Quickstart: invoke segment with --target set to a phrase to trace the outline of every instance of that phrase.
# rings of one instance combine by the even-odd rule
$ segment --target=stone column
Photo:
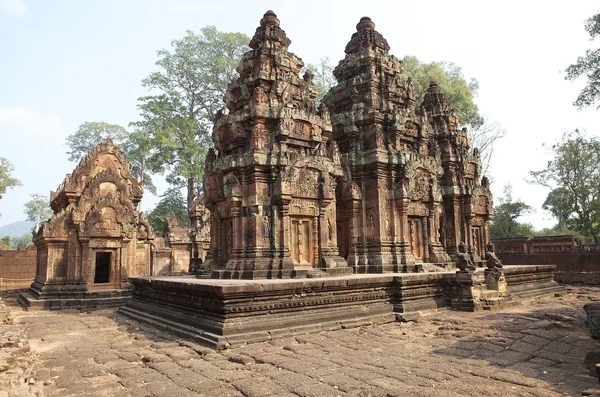
[[[430,240],[428,225],[428,221],[429,221],[428,217],[423,217],[422,220],[423,243],[423,261],[424,263],[428,263],[429,256]]]
[[[410,242],[408,241],[407,234],[409,229],[408,222],[408,212],[409,200],[405,198],[401,198],[400,201],[401,208],[399,212],[400,214],[400,241],[399,245],[400,251],[400,262],[402,265],[402,272],[407,272],[411,270],[415,262],[415,260],[410,247]]]
[[[353,267],[356,274],[358,272],[359,254],[358,249],[359,237],[359,232],[361,225],[360,219],[361,213],[361,204],[360,200],[356,200],[352,199],[350,203],[351,218],[348,223],[350,229],[349,232],[350,239],[349,240],[349,247],[348,262],[349,266]]]
[[[92,265],[90,257],[91,250],[89,247],[89,240],[81,241],[82,250],[81,261],[82,274],[81,277],[82,282],[87,285],[92,285],[93,281],[93,275],[91,275]]]

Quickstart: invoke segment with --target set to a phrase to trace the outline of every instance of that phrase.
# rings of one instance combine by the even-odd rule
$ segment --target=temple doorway
[[[411,251],[415,259],[421,259],[422,261],[424,251],[423,244],[423,234],[422,223],[421,218],[409,218],[408,222],[409,230],[409,234]]]
[[[112,257],[111,252],[99,251],[95,253],[95,263],[94,280],[94,284],[105,284],[110,282],[110,278],[111,258]]]
[[[313,221],[309,218],[299,218],[295,219],[292,219],[291,242],[291,254],[294,264],[303,265],[308,265],[313,266],[314,261],[312,249]]]

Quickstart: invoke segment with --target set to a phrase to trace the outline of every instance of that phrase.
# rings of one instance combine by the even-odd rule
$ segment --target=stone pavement
[[[9,395],[28,396],[35,396],[42,397],[43,393],[36,381],[33,374],[36,355],[30,351],[25,324],[15,324],[10,311],[0,298],[0,397],[4,397]]]
[[[43,382],[46,396],[426,396],[536,396],[581,395],[582,390],[598,386],[598,382],[583,365],[586,354],[592,350],[600,350],[600,343],[592,339],[585,328],[583,304],[600,299],[600,288],[571,288],[565,296],[534,299],[523,305],[495,312],[464,313],[460,312],[439,312],[424,317],[416,322],[369,326],[294,337],[218,352],[168,335],[119,315],[112,309],[94,311],[22,312],[11,299],[7,299],[16,322],[27,325],[31,349],[39,355],[35,367],[37,383]]]

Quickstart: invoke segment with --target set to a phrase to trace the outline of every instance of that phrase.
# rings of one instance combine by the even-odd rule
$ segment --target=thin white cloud
[[[15,15],[24,14],[27,10],[24,0],[0,0],[0,14],[5,13],[9,15]]]
[[[32,109],[18,108],[0,108],[0,124],[8,124],[14,126],[21,127],[27,131],[34,134],[39,133],[43,134],[44,133],[61,130],[64,128],[63,122],[59,117],[51,115],[45,115]]]

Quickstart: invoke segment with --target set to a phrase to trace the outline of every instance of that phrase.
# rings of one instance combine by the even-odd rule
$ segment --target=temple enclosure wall
[[[24,288],[28,287],[34,280],[36,273],[36,250],[0,250],[0,290],[6,290]]]
[[[496,251],[499,258],[507,265],[556,265],[555,280],[566,283],[578,283],[594,285],[600,284],[600,246],[580,244],[573,236],[567,235],[563,236],[539,237],[532,238],[520,237],[494,239]]]

